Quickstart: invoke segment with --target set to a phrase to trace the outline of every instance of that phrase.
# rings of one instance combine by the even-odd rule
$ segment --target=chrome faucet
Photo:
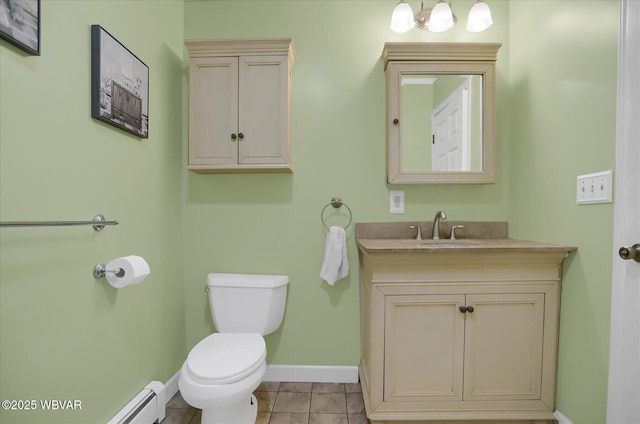
[[[413,225],[408,228],[414,229],[418,230],[417,231],[416,235],[415,240],[420,240],[424,239],[422,237],[421,227],[419,226],[413,226]]]
[[[432,230],[432,239],[434,240],[438,240],[440,239],[439,234],[439,228],[440,220],[446,220],[447,216],[444,211],[438,211],[434,218]]]

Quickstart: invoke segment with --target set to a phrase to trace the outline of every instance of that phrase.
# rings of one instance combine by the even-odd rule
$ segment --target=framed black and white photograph
[[[40,55],[40,0],[0,0],[0,37],[4,39],[25,51],[33,55]]]
[[[148,138],[149,80],[149,69],[143,62],[99,25],[91,25],[91,109],[92,117],[113,125],[143,138]]]

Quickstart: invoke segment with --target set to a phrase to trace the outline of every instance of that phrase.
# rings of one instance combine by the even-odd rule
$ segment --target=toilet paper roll
[[[115,258],[106,265],[106,270],[116,270],[121,269],[124,273],[107,272],[105,276],[108,282],[115,288],[119,288],[140,283],[150,274],[150,268],[147,262],[141,256],[131,255],[130,256]]]

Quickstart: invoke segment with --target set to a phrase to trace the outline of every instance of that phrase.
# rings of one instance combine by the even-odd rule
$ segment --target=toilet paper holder
[[[108,270],[106,269],[106,265],[103,263],[101,263],[96,265],[93,269],[93,274],[94,278],[104,278],[107,272],[110,273],[114,273],[117,277],[121,278],[124,277],[125,273],[124,269],[120,268],[112,270]]]

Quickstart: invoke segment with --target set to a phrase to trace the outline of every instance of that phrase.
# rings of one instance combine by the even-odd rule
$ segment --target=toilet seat
[[[186,364],[192,378],[202,384],[213,385],[229,384],[242,379],[253,372],[262,365],[266,357],[266,347],[263,337],[259,334],[214,333],[202,340],[192,349],[187,358]]]

